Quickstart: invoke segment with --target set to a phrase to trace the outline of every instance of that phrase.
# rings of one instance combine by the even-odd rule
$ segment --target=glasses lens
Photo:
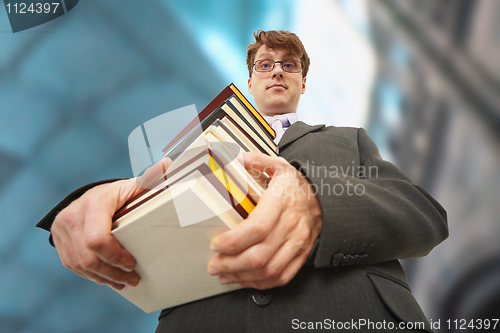
[[[263,72],[268,72],[272,70],[274,66],[274,61],[270,59],[264,59],[256,62],[255,65],[256,71]]]
[[[293,73],[297,73],[301,71],[301,63],[297,61],[293,60],[284,60],[282,64],[283,70],[289,72]]]

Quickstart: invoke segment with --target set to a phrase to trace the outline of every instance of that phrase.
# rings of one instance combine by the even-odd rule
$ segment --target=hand
[[[140,277],[134,270],[135,261],[131,254],[125,249],[121,245],[111,233],[112,219],[113,215],[124,203],[142,190],[151,186],[163,173],[167,166],[172,162],[168,159],[163,159],[146,171],[142,177],[105,184],[92,188],[58,214],[52,225],[51,230],[54,243],[63,265],[67,268],[82,276],[99,284],[106,284],[118,290],[124,289],[125,284],[133,287],[139,283]]]
[[[257,153],[243,153],[243,159],[245,168],[267,173],[271,178],[268,188],[261,197],[258,204],[247,218],[236,227],[217,236],[211,241],[211,249],[219,254],[208,263],[208,272],[212,275],[218,275],[222,284],[239,283],[243,287],[250,287],[258,289],[268,289],[273,287],[286,285],[297,273],[305,262],[321,230],[322,222],[322,215],[321,208],[308,180],[284,159]]]

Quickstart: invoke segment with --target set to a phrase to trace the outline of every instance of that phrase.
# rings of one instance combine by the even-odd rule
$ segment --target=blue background
[[[128,135],[139,125],[168,111],[195,103],[198,112],[229,83],[234,82],[247,97],[246,47],[253,39],[252,33],[258,29],[279,29],[296,31],[303,40],[312,60],[306,95],[299,108],[299,118],[310,123],[324,122],[330,125],[366,127],[385,158],[395,163],[417,183],[421,184],[446,207],[450,217],[451,237],[427,257],[404,263],[414,292],[424,311],[430,318],[457,319],[442,317],[448,293],[466,268],[484,258],[499,266],[498,248],[492,245],[499,236],[498,219],[499,176],[498,133],[478,111],[452,96],[451,110],[439,123],[432,119],[439,111],[424,106],[413,111],[423,119],[408,118],[408,106],[416,98],[393,73],[405,73],[419,59],[414,50],[392,36],[384,43],[370,22],[379,9],[370,7],[363,1],[194,1],[150,1],[86,0],[80,2],[71,12],[49,23],[15,34],[11,31],[6,12],[0,9],[0,332],[154,332],[158,313],[146,315],[106,286],[99,286],[78,276],[61,265],[57,251],[47,243],[48,233],[33,226],[64,196],[78,187],[97,180],[132,176],[127,144]],[[441,148],[424,167],[416,161],[414,147],[427,151],[439,143]],[[433,133],[446,133],[441,136],[407,130],[437,126]],[[424,85],[436,96],[444,95],[437,87]]]

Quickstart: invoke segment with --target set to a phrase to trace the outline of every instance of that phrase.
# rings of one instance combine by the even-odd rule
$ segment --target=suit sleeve
[[[364,129],[358,129],[357,135],[360,166],[358,176],[344,175],[329,178],[317,170],[318,166],[306,164],[296,160],[289,162],[309,179],[321,205],[323,216],[323,224],[313,264],[317,267],[325,267],[361,264],[372,264],[397,259],[409,259],[424,256],[448,236],[447,214],[443,207],[424,190],[410,181],[396,166],[382,159],[375,144],[368,136]],[[343,194],[321,193],[326,183],[338,193],[343,189]]]
[[[50,229],[54,220],[58,213],[68,206],[74,201],[76,200],[93,187],[103,184],[117,181],[123,179],[119,178],[120,179],[114,179],[104,180],[88,184],[79,188],[71,193],[67,196],[46,214],[35,226],[41,228],[50,232]],[[49,243],[54,246],[52,235],[49,235]]]

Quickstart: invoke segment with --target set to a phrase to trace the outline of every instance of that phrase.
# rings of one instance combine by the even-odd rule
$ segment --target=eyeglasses
[[[262,59],[254,62],[255,71],[260,72],[271,72],[275,67],[275,63],[280,63],[283,71],[291,73],[297,73],[301,72],[303,66],[301,62],[296,60],[290,60],[276,61],[272,59]]]

